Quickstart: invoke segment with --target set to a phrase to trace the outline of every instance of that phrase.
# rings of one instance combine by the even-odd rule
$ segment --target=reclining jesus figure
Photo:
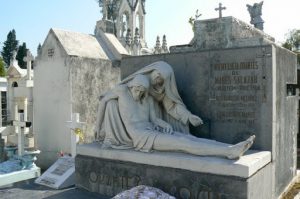
[[[199,138],[189,134],[173,131],[172,126],[155,115],[153,100],[152,96],[148,95],[148,91],[150,84],[149,79],[144,75],[138,75],[126,84],[117,85],[114,89],[104,95],[100,102],[98,109],[97,123],[101,124],[104,145],[114,148],[122,148],[120,149],[133,148],[140,151],[147,152],[152,150],[163,151],[171,151],[182,152],[195,155],[204,156],[218,156],[230,159],[237,159],[245,153],[253,144],[255,136],[251,136],[246,140],[234,145],[227,144],[207,139]]]

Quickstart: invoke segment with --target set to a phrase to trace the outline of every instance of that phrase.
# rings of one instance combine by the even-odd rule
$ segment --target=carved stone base
[[[76,183],[78,187],[83,188],[92,192],[96,192],[110,197],[138,185],[146,185],[158,188],[178,198],[205,199],[209,198],[224,199],[245,199],[272,198],[271,181],[271,164],[268,163],[248,177],[229,176],[217,174],[199,172],[182,169],[138,163],[130,161],[123,161],[104,158],[99,157],[99,148],[96,152],[98,157],[93,154],[79,154],[85,152],[79,148],[78,154],[75,159]],[[238,161],[231,161],[220,158],[216,158],[212,157],[209,162],[206,157],[188,156],[192,158],[195,157],[200,161],[206,162],[206,166],[211,167],[207,164],[224,164],[224,168],[230,166],[235,167]],[[123,151],[118,150],[114,150],[114,158],[124,157]],[[144,161],[156,156],[152,154],[142,153]],[[140,152],[126,151],[134,156]],[[154,163],[158,159],[153,159]]]

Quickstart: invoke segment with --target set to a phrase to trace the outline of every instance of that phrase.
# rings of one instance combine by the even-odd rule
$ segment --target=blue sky
[[[21,42],[25,42],[32,52],[36,55],[36,49],[39,43],[43,43],[50,28],[56,28],[92,34],[97,20],[101,20],[100,8],[95,0],[0,0],[1,9],[0,16],[0,47],[2,50],[2,44],[6,39],[7,34],[10,30],[15,29],[17,34],[17,39]],[[200,19],[216,18],[219,14],[213,9],[218,6],[219,0],[146,0],[146,39],[149,47],[153,47],[157,36],[167,35],[167,40],[169,45],[187,44],[193,37],[192,29],[188,23],[189,17],[193,16],[198,8],[202,15]],[[300,0],[265,0],[263,7],[263,15],[262,17],[265,21],[265,32],[274,37],[278,41],[283,41],[285,33],[290,29],[296,28],[300,29],[300,11],[299,13],[300,4]],[[247,11],[246,4],[252,4],[260,0],[222,0],[223,5],[228,8],[223,12],[223,16],[233,16],[249,23],[250,19],[249,15]]]

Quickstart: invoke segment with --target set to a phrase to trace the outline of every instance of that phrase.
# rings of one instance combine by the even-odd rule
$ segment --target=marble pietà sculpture
[[[95,130],[95,134],[96,140],[103,142],[103,146],[120,149],[128,149],[133,148],[138,151],[149,152],[153,150],[162,151],[174,151],[203,156],[219,156],[231,159],[236,159],[243,155],[253,144],[255,136],[251,136],[246,140],[235,145],[231,145],[212,140],[195,137],[189,133],[188,125],[191,124],[195,126],[203,124],[202,120],[197,116],[192,114],[185,106],[178,93],[173,70],[171,66],[165,62],[160,61],[147,66],[126,78],[113,89],[101,96],[99,105]]]

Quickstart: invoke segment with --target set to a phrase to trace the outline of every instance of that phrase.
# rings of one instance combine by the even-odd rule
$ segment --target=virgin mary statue
[[[121,83],[126,83],[131,80],[137,75],[145,75],[149,78],[150,82],[149,94],[154,98],[155,102],[155,107],[156,115],[160,118],[172,125],[173,129],[178,132],[189,133],[189,123],[195,126],[197,126],[203,123],[201,119],[197,116],[192,114],[186,107],[183,102],[178,92],[174,73],[172,67],[167,63],[162,61],[158,61],[143,68],[124,79]]]
[[[172,68],[167,62],[159,61],[144,67],[121,81],[120,84],[126,84],[138,75],[145,75],[149,80],[150,83],[149,94],[154,98],[155,112],[158,117],[171,125],[174,131],[181,132],[189,135],[189,123],[196,127],[204,122],[197,116],[192,114],[185,106],[178,92],[174,73]],[[95,130],[95,136],[96,140],[109,140],[114,145],[124,145],[124,142],[131,146],[129,137],[115,138],[121,133],[113,133],[121,130],[126,136],[126,131],[125,126],[122,130],[118,124],[118,129],[111,123],[108,121],[118,121],[122,122],[119,115],[117,100],[110,96],[109,92],[101,96],[100,99],[105,97],[107,102],[106,106],[106,110],[102,110],[99,105]],[[109,118],[114,120],[107,120],[104,118]]]

